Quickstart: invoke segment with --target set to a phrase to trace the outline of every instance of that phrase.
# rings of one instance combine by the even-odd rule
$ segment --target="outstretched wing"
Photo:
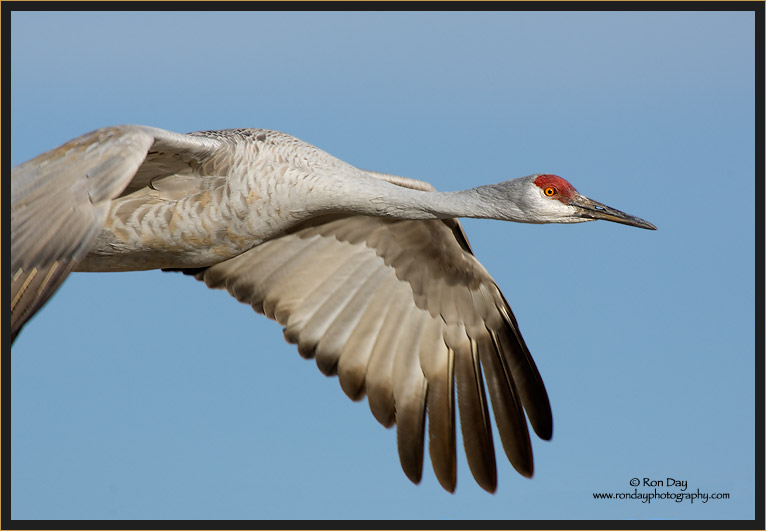
[[[107,216],[111,200],[123,193],[147,159],[150,150],[149,163],[138,173],[145,182],[158,175],[167,174],[206,156],[220,144],[218,140],[179,134],[144,126],[116,126],[97,130],[74,139],[12,169],[11,176],[11,263],[12,267],[11,304],[11,332],[13,340],[24,324],[49,298],[76,264],[88,253]],[[143,182],[133,186],[145,186]]]
[[[429,449],[436,476],[444,488],[452,492],[456,484],[455,411],[459,411],[461,428],[469,466],[478,483],[489,492],[496,489],[496,465],[485,386],[486,382],[503,447],[513,466],[526,477],[533,474],[532,451],[523,409],[541,438],[551,438],[552,420],[547,393],[509,307],[493,280],[472,254],[457,220],[399,221],[362,216],[317,219],[280,238],[266,242],[234,258],[205,269],[186,270],[213,288],[224,288],[241,301],[283,325],[286,339],[297,344],[302,357],[314,357],[322,373],[338,376],[343,391],[355,401],[367,395],[373,416],[386,427],[396,424],[400,461],[407,476],[417,484],[422,474],[425,422],[428,417]]]

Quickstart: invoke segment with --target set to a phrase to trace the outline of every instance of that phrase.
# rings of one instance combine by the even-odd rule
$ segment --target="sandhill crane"
[[[343,391],[354,401],[366,395],[374,417],[387,428],[395,424],[401,465],[408,478],[418,484],[422,474],[425,422],[428,417],[429,451],[437,480],[451,493],[456,485],[455,388],[467,462],[478,484],[491,493],[496,489],[496,466],[485,383],[504,450],[516,471],[529,478],[533,472],[532,451],[524,410],[539,438],[552,438],[552,417],[546,390],[510,308],[494,281],[473,255],[457,217],[489,218],[528,223],[573,223],[601,219],[648,229],[654,225],[582,196],[566,180],[551,174],[538,174],[458,192],[437,192],[425,182],[359,169],[289,135],[255,128],[180,134],[146,126],[114,126],[87,133],[12,169],[11,183],[12,339],[72,271],[176,270],[192,275],[212,288],[221,288],[284,326],[284,335],[306,359],[313,357],[324,375],[337,375]]]

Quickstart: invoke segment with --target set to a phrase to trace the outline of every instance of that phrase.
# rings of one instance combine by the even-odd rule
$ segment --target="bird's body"
[[[230,294],[284,325],[286,338],[306,357],[314,357],[324,374],[337,374],[344,391],[355,400],[367,395],[372,413],[386,427],[397,423],[399,452],[405,473],[416,483],[421,478],[425,421],[427,415],[431,457],[438,480],[448,491],[455,488],[455,408],[459,411],[469,465],[479,484],[491,492],[496,486],[494,454],[483,372],[503,446],[511,462],[523,475],[532,475],[532,453],[523,409],[540,438],[551,438],[552,422],[546,391],[509,307],[493,280],[473,255],[456,217],[476,217],[535,223],[584,221],[600,218],[652,229],[653,225],[580,196],[564,179],[550,175],[537,175],[458,192],[435,192],[428,183],[359,169],[289,135],[265,130],[249,129],[180,134],[142,126],[120,126],[94,131],[14,168],[12,178],[12,336],[39,309],[70,271],[180,270]]]
[[[158,170],[167,157],[165,153],[149,153],[143,167],[126,191],[136,190],[112,201],[106,222],[91,252],[77,268],[84,271],[104,271],[165,268],[205,267],[238,255],[251,248],[280,235],[297,224],[320,214],[324,208],[321,201],[351,178],[364,179],[360,171],[288,135],[264,130],[239,130],[225,136],[217,132],[195,134],[191,139],[210,140],[217,144],[214,151],[202,154],[190,164]]]

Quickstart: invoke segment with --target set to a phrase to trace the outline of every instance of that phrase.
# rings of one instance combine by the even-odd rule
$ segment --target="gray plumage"
[[[546,390],[510,308],[493,280],[475,258],[456,216],[481,217],[536,223],[606,219],[650,229],[653,225],[582,197],[560,177],[536,175],[459,192],[440,193],[421,181],[355,168],[289,135],[272,131],[247,129],[180,134],[143,126],[115,126],[88,133],[13,169],[11,198],[11,331],[13,339],[71,271],[176,270],[192,275],[212,288],[220,288],[284,326],[284,336],[327,375],[337,375],[343,391],[354,401],[367,396],[371,412],[383,426],[397,425],[397,442],[403,472],[415,483],[421,480],[426,423],[434,472],[443,487],[452,492],[456,485],[455,417],[458,412],[469,467],[481,487],[494,492],[497,480],[487,391],[503,448],[512,465],[525,477],[533,474],[532,452],[524,411],[536,433],[545,440],[552,436],[552,418]],[[550,197],[549,182],[560,196]]]

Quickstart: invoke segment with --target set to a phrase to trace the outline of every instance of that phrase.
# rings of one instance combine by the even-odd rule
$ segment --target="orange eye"
[[[556,193],[556,189],[553,187],[548,187],[544,189],[544,193],[546,196],[551,197],[555,195]]]

